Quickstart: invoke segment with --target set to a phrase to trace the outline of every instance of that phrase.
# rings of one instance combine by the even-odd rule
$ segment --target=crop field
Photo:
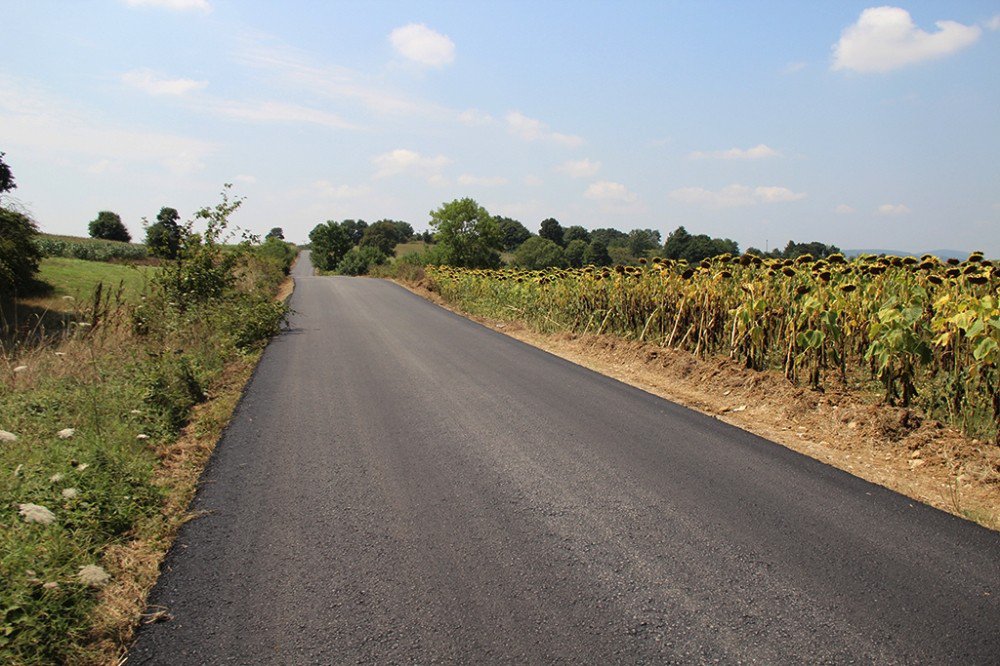
[[[965,261],[941,262],[934,258],[864,256],[849,262],[841,254],[818,260],[806,254],[794,260],[725,255],[693,264],[657,258],[634,267],[555,269],[544,271],[464,269],[444,266],[428,268],[426,273],[433,289],[465,310],[483,316],[523,320],[541,330],[609,334],[685,350],[701,356],[726,355],[756,370],[779,370],[791,381],[819,388],[836,381],[879,390],[889,404],[921,407],[925,412],[963,428],[969,435],[996,439],[1000,410],[1000,268],[975,252]]]

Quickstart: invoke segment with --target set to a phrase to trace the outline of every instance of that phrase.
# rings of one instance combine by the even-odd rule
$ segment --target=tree
[[[733,241],[729,239],[712,238],[704,234],[691,236],[682,225],[669,235],[664,247],[664,255],[671,259],[683,259],[691,263],[726,253],[735,254],[739,253],[738,245]]]
[[[5,153],[0,152],[0,199],[1,201],[4,194],[14,189],[17,187],[11,170],[4,160]]]
[[[448,264],[465,267],[497,267],[500,262],[499,250],[502,240],[500,228],[495,219],[471,197],[455,200],[430,213],[431,217],[430,226],[436,230],[436,239],[442,254]]]
[[[602,240],[592,240],[585,253],[583,261],[586,265],[603,266],[607,266],[611,264],[611,258],[609,254],[607,245]]]
[[[273,227],[265,236],[265,240],[275,238],[280,240],[284,240],[283,228],[279,227]]]
[[[551,267],[564,267],[566,263],[563,250],[560,246],[548,239],[540,236],[533,236],[526,241],[515,251],[514,264],[530,270],[539,270]]]
[[[550,240],[558,245],[562,247],[564,243],[564,230],[558,221],[553,218],[548,218],[543,220],[540,226],[539,236],[546,239]]]
[[[569,243],[575,240],[581,240],[588,244],[591,240],[590,234],[583,226],[576,225],[565,228],[563,235],[563,239],[564,245],[568,247]]]
[[[34,242],[34,237],[37,233],[37,228],[30,218],[24,214],[0,207],[0,294],[12,294],[24,288],[31,280],[38,267],[41,254]]]
[[[385,220],[381,220],[381,222],[387,222],[395,226],[398,243],[403,243],[411,241],[415,234],[412,226],[408,223],[404,221]]]
[[[611,228],[598,228],[590,232],[590,241],[600,241],[606,248],[617,245],[626,245],[628,236],[623,232],[617,229]]]
[[[628,233],[628,248],[631,254],[636,258],[646,256],[648,251],[659,248],[661,241],[661,236],[659,230],[649,229],[634,229]]]
[[[499,226],[502,236],[502,248],[508,252],[512,252],[523,243],[531,236],[531,232],[519,221],[506,217],[496,216],[495,219]]]
[[[385,220],[374,223],[366,228],[358,245],[362,247],[373,247],[379,250],[383,254],[387,256],[392,255],[395,247],[400,241],[400,232],[395,222]]]
[[[88,227],[89,235],[93,238],[116,241],[127,242],[131,242],[131,236],[118,214],[111,211],[100,211],[96,219],[90,222]]]
[[[340,224],[348,234],[352,244],[355,245],[359,244],[363,235],[365,230],[368,226],[367,221],[348,219],[341,222]]]
[[[311,245],[311,261],[313,265],[321,270],[334,270],[351,248],[353,244],[350,236],[343,224],[331,221],[317,225],[310,233],[309,238]]]
[[[585,257],[589,244],[580,238],[569,241],[564,251],[564,256],[567,264],[571,267],[578,268],[584,265]]]
[[[176,259],[180,250],[182,230],[178,223],[180,217],[176,209],[169,207],[162,207],[157,216],[157,222],[147,228],[146,233],[146,245],[151,255],[167,259]]]
[[[836,246],[832,245],[827,245],[817,241],[805,243],[799,243],[789,240],[784,250],[780,251],[776,249],[772,252],[772,256],[789,259],[793,259],[804,254],[809,254],[816,258],[820,258],[839,253],[840,249]]]

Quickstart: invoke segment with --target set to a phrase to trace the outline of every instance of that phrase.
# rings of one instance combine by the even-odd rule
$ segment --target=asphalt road
[[[271,342],[205,474],[194,508],[207,514],[183,527],[150,600],[174,619],[142,628],[127,664],[531,663],[843,663],[1000,664],[1000,536],[811,460],[753,435],[561,360],[445,311],[388,282],[344,277],[310,277],[303,261],[298,265],[291,329]]]

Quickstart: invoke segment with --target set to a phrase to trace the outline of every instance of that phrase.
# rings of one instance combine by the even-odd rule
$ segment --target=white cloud
[[[452,162],[450,159],[442,155],[431,157],[423,156],[416,152],[406,149],[397,149],[371,158],[376,168],[375,178],[383,178],[407,172],[426,176],[429,182],[441,184],[443,178],[439,171]]]
[[[782,74],[787,75],[797,73],[805,69],[808,65],[808,63],[801,61],[788,63],[782,70]]]
[[[894,216],[903,215],[911,212],[910,208],[904,204],[882,204],[877,209],[877,214],[885,216]]]
[[[601,162],[590,160],[585,158],[580,160],[570,160],[554,168],[556,171],[564,173],[574,178],[587,178],[592,177],[597,174],[601,167]]]
[[[314,190],[323,198],[342,199],[348,199],[361,197],[366,195],[371,191],[369,187],[363,185],[359,186],[352,186],[344,184],[336,185],[326,180],[319,180],[313,183]]]
[[[806,197],[806,193],[796,193],[785,187],[771,186],[765,186],[751,187],[739,184],[731,184],[717,191],[713,191],[698,187],[681,188],[670,192],[669,197],[674,200],[686,204],[699,205],[711,208],[722,208],[751,206],[759,204],[790,202],[800,200]]]
[[[844,30],[839,41],[833,46],[834,58],[832,69],[837,70],[845,69],[860,72],[884,72],[927,60],[944,57],[969,46],[978,40],[982,31],[980,27],[944,20],[935,22],[938,32],[929,33],[917,27],[906,9],[885,6],[865,9],[861,14],[857,22]]]
[[[1000,13],[992,17],[984,23],[985,27],[992,31],[1000,30]]]
[[[505,118],[509,133],[527,141],[547,141],[571,147],[578,146],[584,142],[580,136],[568,135],[550,131],[547,125],[539,120],[528,117],[518,111],[511,111]]]
[[[474,109],[469,109],[458,114],[458,118],[459,122],[467,126],[473,127],[489,125],[493,123],[494,119],[490,114]]]
[[[840,204],[835,208],[835,212],[839,214],[852,214],[856,212],[854,208],[849,205],[845,204]]]
[[[393,30],[390,35],[390,41],[397,52],[408,59],[421,64],[434,67],[440,67],[452,63],[455,57],[455,45],[450,38],[429,28],[423,24],[410,24]]]
[[[584,193],[584,197],[596,201],[609,202],[632,203],[637,200],[637,196],[626,188],[623,184],[609,181],[600,181],[591,184]]]
[[[728,150],[707,152],[703,151],[696,151],[689,154],[689,158],[694,159],[712,159],[735,160],[752,160],[776,157],[780,156],[779,152],[763,144],[760,144],[756,146],[748,149],[733,148]]]
[[[462,174],[457,179],[459,184],[465,186],[474,186],[493,187],[503,185],[507,183],[509,179],[502,177],[488,177],[476,176],[468,174]]]
[[[127,72],[121,76],[122,81],[130,86],[152,95],[170,95],[181,96],[193,91],[204,89],[208,85],[207,81],[199,81],[185,78],[173,79],[162,78],[149,69],[138,69]]]
[[[7,146],[17,145],[52,155],[56,159],[65,159],[69,156],[81,156],[93,161],[88,168],[92,173],[99,173],[119,167],[132,167],[153,163],[179,175],[203,169],[203,161],[217,150],[216,144],[179,135],[107,124],[76,108],[69,102],[0,74],[0,145]]]
[[[257,122],[293,122],[315,124],[335,129],[357,129],[357,126],[350,123],[338,116],[321,110],[290,104],[274,102],[251,103],[226,100],[220,100],[208,104],[205,108],[214,113],[227,117]]]
[[[133,7],[143,6],[160,7],[172,10],[199,10],[205,12],[210,12],[212,8],[210,4],[207,0],[125,0],[126,4]]]

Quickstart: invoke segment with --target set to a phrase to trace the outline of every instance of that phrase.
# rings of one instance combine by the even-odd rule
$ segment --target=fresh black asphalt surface
[[[307,258],[298,263],[290,329],[271,342],[204,476],[193,510],[206,513],[183,527],[149,602],[173,619],[142,627],[126,664],[741,663],[781,664],[826,663],[999,664],[1000,660],[1000,536],[814,461],[753,435],[566,362],[445,311],[384,280],[310,276]]]

